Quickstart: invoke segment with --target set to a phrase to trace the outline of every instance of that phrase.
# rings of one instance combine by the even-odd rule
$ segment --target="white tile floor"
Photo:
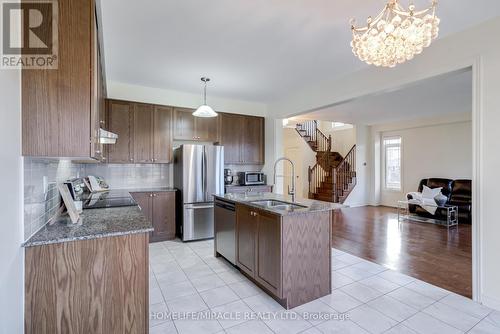
[[[228,333],[232,334],[245,333],[253,334],[280,333],[292,334],[297,333],[425,333],[500,333],[500,312],[494,311],[458,295],[335,249],[332,253],[333,260],[332,277],[333,289],[332,294],[291,310],[286,311],[225,261],[213,256],[213,241],[183,243],[176,241],[150,244],[150,333]],[[166,315],[180,313],[189,317],[171,320]],[[344,312],[347,319],[330,318]],[[217,318],[202,315],[217,314]]]

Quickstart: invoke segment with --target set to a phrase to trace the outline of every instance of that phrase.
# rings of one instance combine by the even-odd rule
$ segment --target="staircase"
[[[309,166],[308,178],[309,184],[309,198],[325,201],[339,203],[343,203],[347,197],[356,185],[356,144],[352,147],[348,154],[344,157],[338,152],[332,152],[332,140],[331,136],[326,136],[318,127],[318,122],[314,120],[295,125],[296,131],[316,154],[316,163],[313,167]]]

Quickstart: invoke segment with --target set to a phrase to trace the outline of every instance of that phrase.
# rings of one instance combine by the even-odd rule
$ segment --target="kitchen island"
[[[255,194],[235,194],[215,195],[216,202],[234,204],[235,212],[234,244],[235,258],[234,264],[248,277],[287,309],[296,307],[331,293],[331,234],[333,211],[344,206],[339,204],[305,199],[300,199],[292,202],[289,197],[270,193],[259,193]],[[219,236],[223,240],[225,249],[227,249],[228,224],[224,221],[224,227],[219,228],[220,219],[215,211],[215,255],[220,256],[217,245]]]

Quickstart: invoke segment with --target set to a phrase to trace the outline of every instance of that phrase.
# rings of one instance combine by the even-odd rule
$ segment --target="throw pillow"
[[[423,186],[422,197],[425,199],[434,199],[440,192],[441,194],[442,187],[431,189],[425,185]]]

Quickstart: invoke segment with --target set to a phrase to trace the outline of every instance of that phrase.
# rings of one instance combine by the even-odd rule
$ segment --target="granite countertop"
[[[168,187],[140,187],[142,188],[126,189],[121,189],[127,191],[130,193],[139,192],[174,192],[178,190],[176,188]]]
[[[30,247],[58,243],[107,237],[141,233],[147,233],[153,231],[152,223],[146,218],[138,206],[130,206],[126,207],[121,207],[84,210],[80,215],[82,221],[81,225],[72,225],[70,219],[67,214],[58,217],[53,224],[48,224],[39,231],[23,244],[23,247]]]
[[[80,215],[82,221],[82,225],[75,225],[71,224],[69,216],[66,214],[56,218],[54,223],[46,225],[23,244],[23,247],[28,247],[65,242],[123,235],[141,233],[147,233],[153,231],[152,223],[148,220],[137,205],[133,206],[107,208],[85,209]],[[108,192],[94,193],[99,197],[108,198],[129,197],[131,193],[138,192],[167,192],[176,191],[176,188],[166,187],[144,187],[133,189],[114,189]]]
[[[301,198],[296,198],[294,203],[306,207],[297,208],[289,210],[285,210],[274,208],[266,207],[251,203],[251,202],[263,200],[277,200],[292,203],[291,196],[285,195],[280,195],[272,193],[248,193],[240,194],[228,193],[230,194],[219,195],[215,194],[214,197],[235,203],[240,203],[262,210],[283,216],[290,215],[316,212],[337,210],[347,206],[337,203],[333,203]]]
[[[273,185],[264,184],[254,185],[241,185],[235,184],[231,184],[229,185],[225,185],[225,187],[273,187]]]

